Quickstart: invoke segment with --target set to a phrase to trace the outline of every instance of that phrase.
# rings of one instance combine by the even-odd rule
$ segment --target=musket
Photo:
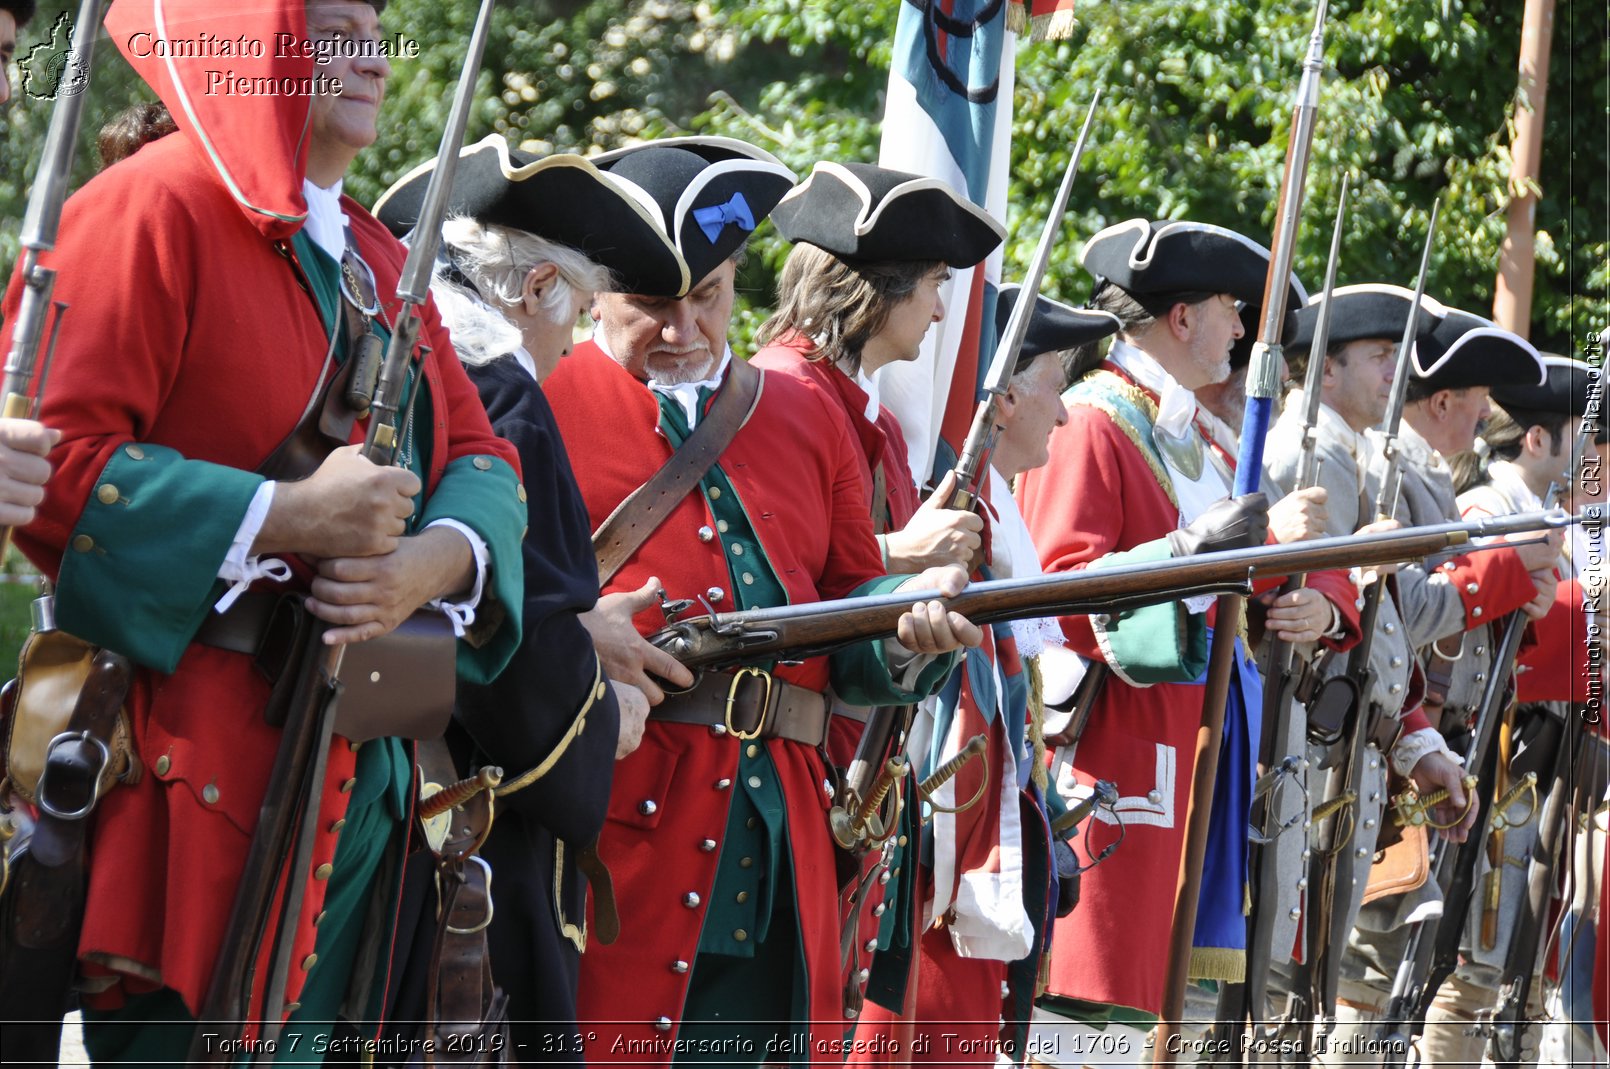
[[[1296,774],[1304,759],[1302,738],[1295,738],[1286,710],[1295,681],[1295,647],[1271,634],[1269,648],[1261,668],[1265,684],[1264,709],[1264,737],[1260,749],[1263,768],[1292,770],[1260,783],[1253,800],[1252,826],[1264,836],[1252,846],[1253,883],[1256,888],[1248,929],[1246,983],[1221,985],[1218,1013],[1222,1025],[1262,1021],[1266,1008],[1267,987],[1274,948],[1275,905],[1279,900],[1280,879],[1272,858],[1274,837],[1284,832],[1271,828],[1275,790],[1286,776]],[[1317,474],[1317,433],[1325,350],[1328,340],[1331,307],[1346,215],[1349,175],[1343,175],[1314,337],[1304,383],[1305,412],[1296,490],[1311,487]],[[1282,595],[1303,587],[1304,576],[1293,576],[1281,589]],[[1303,835],[1302,827],[1292,828]]]
[[[1278,545],[1200,554],[1184,558],[1117,565],[1041,576],[974,582],[954,597],[944,598],[937,591],[901,590],[885,594],[679,618],[648,637],[650,642],[669,653],[694,672],[824,655],[858,642],[895,636],[898,619],[916,602],[937,600],[979,624],[1053,615],[1110,613],[1202,594],[1246,593],[1254,580],[1306,572],[1372,566],[1423,558],[1481,538],[1559,528],[1575,521],[1562,509]]]
[[[999,403],[1006,392],[1038,298],[1063,218],[1101,95],[1099,86],[1093,96],[1071,157],[1047,217],[1034,258],[1023,280],[1002,336],[998,341],[983,386],[984,392],[955,466],[955,491],[950,504],[952,509],[969,510],[973,507],[994,439]]]
[[[1323,69],[1324,32],[1328,0],[1319,0],[1294,102],[1285,166],[1281,182],[1269,264],[1261,304],[1261,325],[1249,359],[1246,380],[1246,404],[1242,421],[1233,495],[1238,497],[1258,492],[1262,484],[1264,446],[1283,365],[1282,342],[1291,274]],[[1185,814],[1185,844],[1181,855],[1161,1011],[1162,1024],[1154,1051],[1153,1065],[1175,1065],[1174,1045],[1161,1037],[1183,1019],[1186,986],[1231,676],[1235,670],[1234,650],[1245,608],[1245,597],[1223,596],[1218,598],[1189,798]]]
[[[302,904],[301,882],[309,871],[340,685],[340,670],[345,647],[322,642],[329,625],[313,618],[308,624],[305,654],[264,800],[232,911],[224,946],[215,965],[201,1019],[205,1024],[192,1041],[191,1060],[212,1063],[229,1060],[229,1043],[207,1042],[232,1029],[234,1039],[248,1016],[259,949],[268,932],[274,890],[287,856],[290,860],[288,888],[274,927],[264,1007],[260,1064],[270,1064],[284,1014],[284,989]],[[421,310],[429,295],[429,284],[488,32],[494,0],[482,0],[417,226],[396,290],[400,304],[381,368],[366,428],[362,454],[379,467],[395,463],[399,442],[398,421],[419,336]]]
[[[1320,1023],[1321,1034],[1327,1034],[1334,1019],[1341,958],[1351,922],[1349,906],[1354,896],[1354,859],[1359,822],[1340,812],[1331,821],[1332,847],[1313,856],[1309,881],[1318,909],[1308,925],[1308,948],[1303,971],[1311,971],[1310,1007]],[[1361,640],[1350,653],[1343,685],[1350,691],[1350,708],[1337,730],[1343,743],[1343,764],[1330,778],[1341,783],[1340,794],[1357,796],[1371,729],[1369,704],[1372,687],[1370,656],[1379,631],[1379,619],[1387,581],[1379,576],[1365,590],[1361,612]],[[1400,456],[1398,440],[1408,383],[1412,375],[1412,354],[1435,236],[1439,203],[1433,204],[1411,305],[1397,352],[1392,392],[1382,426],[1385,463],[1375,505],[1377,519],[1389,518],[1396,510]]]
[[[37,409],[44,385],[34,392],[34,377],[44,336],[46,313],[52,304],[57,271],[40,263],[42,255],[54,249],[77,143],[97,35],[101,26],[102,0],[81,0],[69,55],[83,72],[82,86],[75,92],[62,91],[56,95],[39,164],[27,205],[20,237],[22,250],[19,267],[23,289],[14,322],[11,347],[4,368],[4,399],[0,414],[7,418],[32,419]],[[57,302],[51,341],[58,337],[66,305]],[[5,554],[11,535],[10,526],[0,526],[0,558]],[[72,67],[62,70],[61,81],[66,83]],[[41,381],[48,368],[48,349],[46,367],[40,370]]]

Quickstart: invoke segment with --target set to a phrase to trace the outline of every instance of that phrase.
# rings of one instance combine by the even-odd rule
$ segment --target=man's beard
[[[689,352],[677,354],[661,352],[649,356],[645,362],[645,372],[650,382],[670,386],[703,381],[711,377],[715,370],[715,358],[708,348],[700,348]]]

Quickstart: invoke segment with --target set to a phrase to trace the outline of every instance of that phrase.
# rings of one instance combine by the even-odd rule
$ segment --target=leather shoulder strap
[[[726,381],[708,412],[682,444],[650,479],[627,496],[592,534],[592,541],[601,585],[606,584],[706,474],[755,410],[762,392],[762,373],[744,361],[733,359]]]

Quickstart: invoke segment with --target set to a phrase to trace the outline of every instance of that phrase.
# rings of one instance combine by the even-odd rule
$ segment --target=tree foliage
[[[1106,96],[1046,289],[1055,296],[1081,302],[1091,284],[1076,261],[1083,237],[1104,225],[1134,216],[1192,218],[1226,225],[1268,240],[1286,150],[1292,97],[1311,24],[1311,9],[1261,0],[1128,0],[1123,4],[1082,3],[1071,39],[1022,45],[1018,55],[1007,275],[1024,270],[1087,102],[1098,84]],[[832,0],[538,0],[498,8],[469,137],[497,130],[537,151],[591,151],[663,134],[706,132],[740,137],[773,151],[802,174],[816,159],[875,160],[897,2],[866,4]],[[1355,188],[1339,280],[1411,283],[1432,199],[1443,198],[1443,219],[1429,289],[1449,304],[1489,312],[1507,204],[1522,6],[1509,0],[1333,0],[1326,42],[1327,65],[1295,268],[1311,286],[1320,281],[1340,174],[1352,172]],[[1541,348],[1570,352],[1610,314],[1610,197],[1606,196],[1609,45],[1602,6],[1561,4],[1556,11],[1536,230],[1537,271],[1531,335]],[[396,65],[379,143],[359,159],[346,188],[366,203],[435,148],[476,8],[472,0],[393,0],[382,21],[421,43],[420,59]],[[25,176],[30,175],[50,109],[43,102],[19,99],[0,125],[0,253],[14,258]],[[103,37],[84,135],[145,90]],[[785,243],[765,229],[744,278],[737,334],[747,335],[767,307]],[[44,4],[19,49],[44,34],[62,3]],[[74,179],[83,181],[95,168],[86,148]]]

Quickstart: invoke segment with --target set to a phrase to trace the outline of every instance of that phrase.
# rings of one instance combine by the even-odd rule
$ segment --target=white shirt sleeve
[[[479,535],[465,524],[450,518],[442,518],[429,523],[425,529],[441,526],[448,527],[461,533],[469,543],[475,558],[476,576],[470,593],[463,598],[455,601],[449,601],[444,598],[434,599],[428,603],[428,607],[439,609],[451,619],[456,637],[463,637],[476,618],[476,609],[483,594],[488,558],[488,548]]]
[[[1434,728],[1428,727],[1411,732],[1402,737],[1393,748],[1390,755],[1390,762],[1393,770],[1402,776],[1409,776],[1417,763],[1429,753],[1440,752],[1456,764],[1462,764],[1462,759],[1448,748],[1442,734]]]
[[[292,573],[289,564],[276,558],[263,559],[249,553],[269,513],[277,483],[273,481],[265,481],[254,494],[225,558],[218,571],[218,577],[232,584],[215,604],[214,611],[225,613],[256,580],[265,578],[280,582],[288,580]]]

